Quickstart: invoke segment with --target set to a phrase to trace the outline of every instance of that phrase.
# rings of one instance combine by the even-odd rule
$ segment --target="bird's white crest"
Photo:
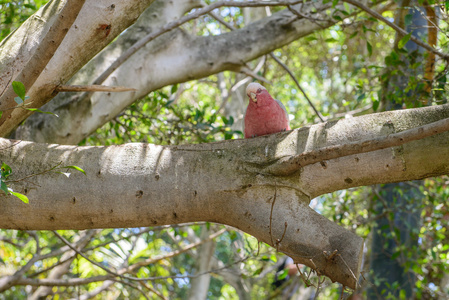
[[[246,91],[247,95],[250,95],[250,93],[256,93],[258,89],[266,90],[267,89],[260,84],[255,82],[253,82],[247,85]]]

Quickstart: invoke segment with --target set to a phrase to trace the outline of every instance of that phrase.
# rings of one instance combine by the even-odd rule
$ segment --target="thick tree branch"
[[[68,0],[58,15],[58,17],[48,31],[35,52],[29,59],[22,71],[15,77],[14,81],[18,81],[23,83],[27,91],[30,89],[53,56],[72,25],[77,17],[79,12],[84,4],[85,0]],[[14,101],[15,93],[11,84],[0,98],[0,109],[2,110],[8,107],[16,106]],[[0,120],[0,126],[10,116],[10,112],[4,112]]]
[[[411,126],[420,126],[449,118],[448,105],[373,114],[316,125],[306,128],[245,140],[234,140],[216,143],[167,147],[135,143],[108,147],[88,147],[62,146],[1,140],[0,160],[13,167],[14,176],[21,178],[62,161],[67,165],[76,165],[84,169],[88,175],[74,173],[70,178],[48,172],[34,178],[32,183],[20,181],[11,186],[15,191],[26,193],[30,200],[28,205],[11,196],[1,196],[0,227],[22,229],[71,229],[150,226],[199,221],[217,222],[241,229],[287,254],[296,262],[304,264],[349,287],[355,287],[361,261],[362,239],[318,214],[307,205],[310,199],[324,193],[355,186],[417,179],[449,173],[448,132],[418,140],[415,136],[394,136],[399,132],[434,133],[434,124],[418,129]],[[299,171],[276,177],[269,169],[301,154],[334,146],[385,138],[391,135],[400,139],[415,140],[397,147],[335,158],[304,166]],[[327,259],[336,250],[342,259]],[[276,204],[271,211],[275,188],[276,192]]]
[[[319,162],[351,155],[364,153],[392,147],[396,147],[412,141],[418,140],[448,131],[449,131],[449,118],[396,133],[393,133],[388,135],[365,140],[348,143],[341,145],[336,145],[310,151],[304,152],[298,155],[279,161],[274,168],[268,168],[269,172],[273,172],[274,174],[285,175],[297,171],[305,166]]]
[[[174,29],[194,19],[196,19],[203,15],[207,14],[213,10],[224,6],[233,7],[248,7],[271,6],[283,6],[294,5],[303,1],[280,1],[272,2],[268,1],[264,2],[242,1],[219,1],[197,10],[177,20],[171,22],[163,26],[160,30],[151,33],[141,39],[131,47],[118,58],[95,80],[93,84],[101,84],[121,65],[140,49],[148,43],[161,35]]]

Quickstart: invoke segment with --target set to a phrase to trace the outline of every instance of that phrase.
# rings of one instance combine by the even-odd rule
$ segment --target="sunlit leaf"
[[[398,43],[398,48],[400,49],[404,47],[406,43],[410,40],[412,33],[411,31],[410,33],[404,36]]]
[[[9,192],[14,196],[15,196],[21,200],[23,202],[27,204],[29,203],[29,201],[28,197],[20,193],[15,192],[11,191]]]
[[[24,84],[22,82],[14,81],[13,80],[12,85],[13,89],[16,94],[22,99],[24,100],[26,95],[26,90]]]

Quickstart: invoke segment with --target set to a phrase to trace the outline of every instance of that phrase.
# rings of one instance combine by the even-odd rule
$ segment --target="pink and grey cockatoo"
[[[244,134],[245,138],[249,138],[259,136],[290,130],[288,115],[284,105],[278,100],[273,99],[266,89],[266,88],[259,84],[253,82],[248,85],[246,91],[249,98],[249,102],[244,119]]]

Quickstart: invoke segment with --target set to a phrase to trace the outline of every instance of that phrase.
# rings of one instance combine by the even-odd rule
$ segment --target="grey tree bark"
[[[205,144],[168,147],[137,143],[106,147],[87,147],[63,146],[1,140],[0,160],[14,167],[14,180],[9,183],[14,190],[27,194],[31,203],[25,204],[13,197],[1,196],[0,227],[26,230],[35,229],[75,229],[149,226],[197,221],[209,221],[231,225],[252,235],[292,257],[294,261],[312,267],[320,273],[351,288],[356,287],[363,243],[361,238],[319,215],[307,205],[312,198],[325,193],[355,186],[410,180],[449,173],[448,132],[393,148],[342,157],[305,166],[288,175],[269,172],[280,159],[311,150],[388,134],[449,117],[448,105],[375,114],[332,122],[258,138]],[[74,174],[69,178],[50,172],[43,172],[61,163],[65,165],[76,165],[84,169],[88,175]],[[38,173],[43,173],[38,176],[26,177]],[[336,255],[330,255],[337,249]]]

